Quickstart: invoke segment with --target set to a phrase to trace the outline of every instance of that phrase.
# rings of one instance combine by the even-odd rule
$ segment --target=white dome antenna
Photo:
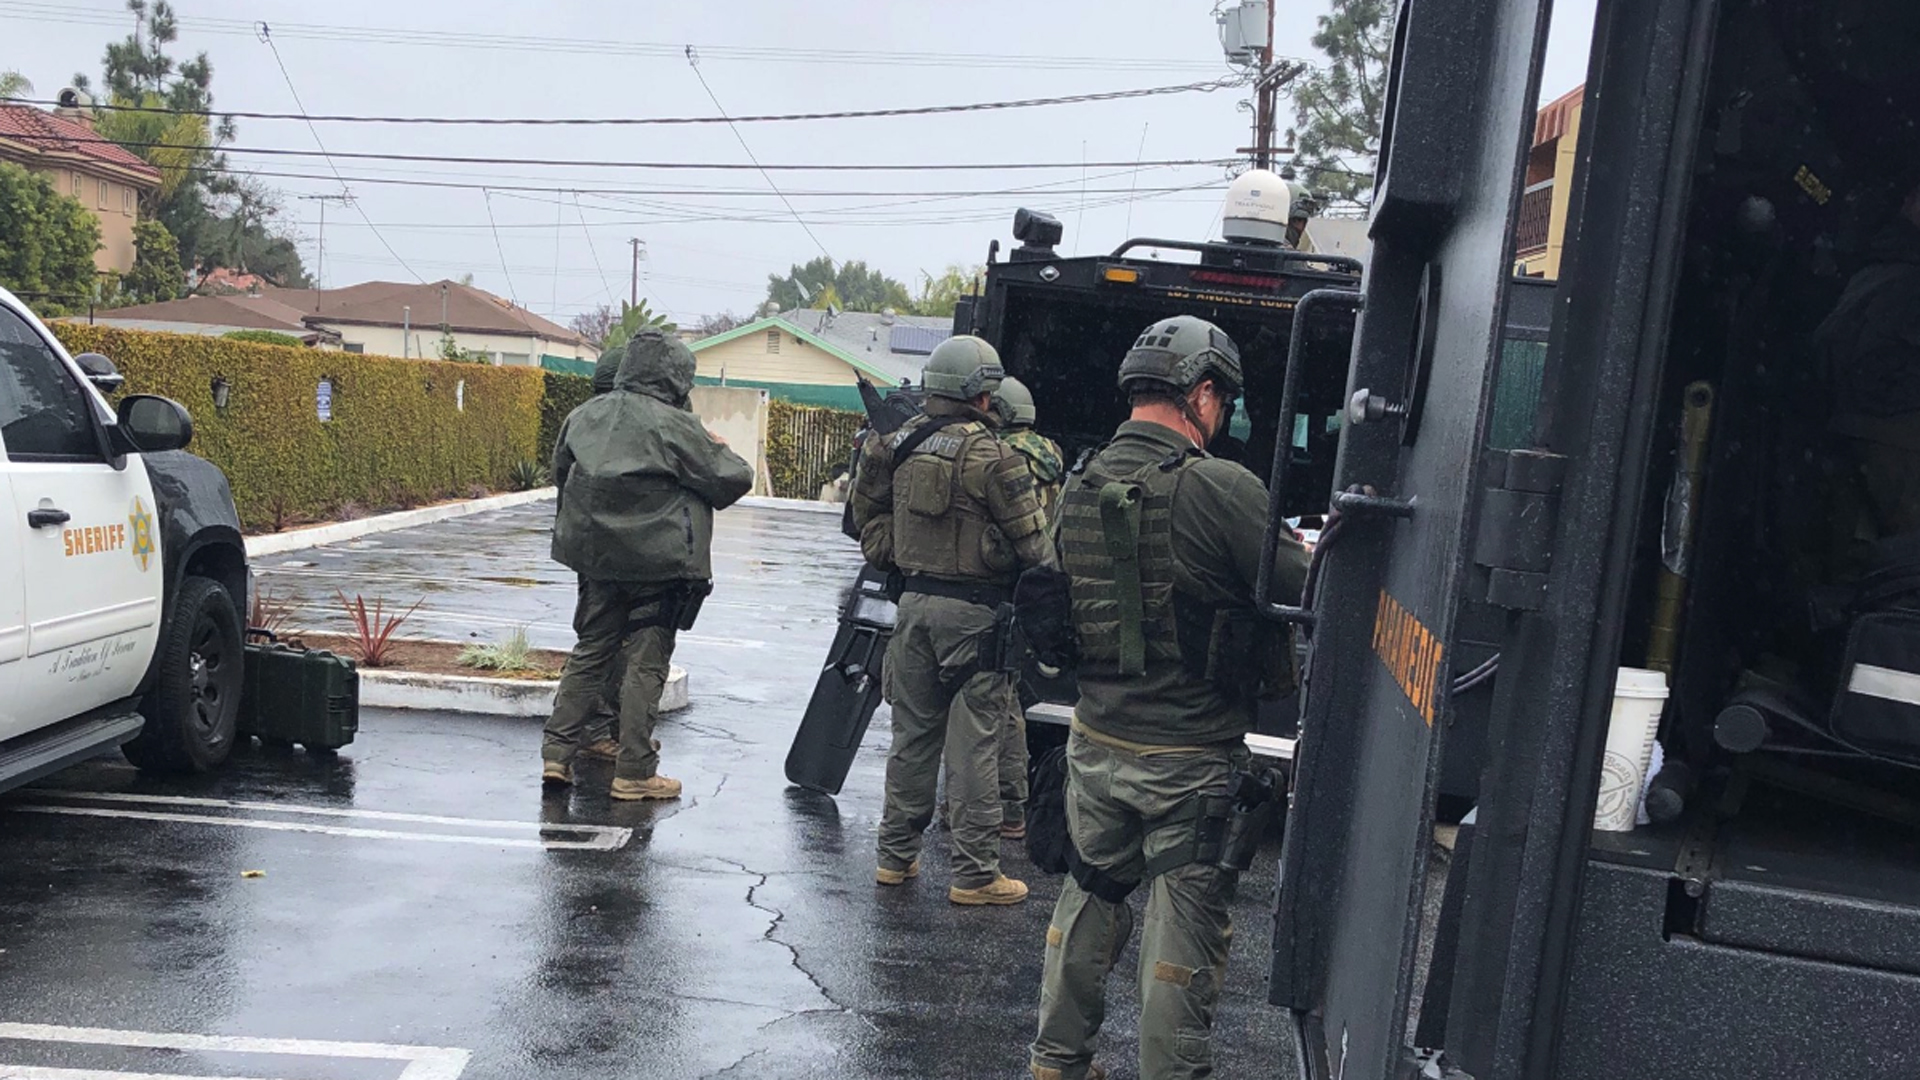
[[[1256,168],[1243,173],[1232,181],[1227,192],[1222,217],[1222,236],[1230,241],[1277,245],[1286,242],[1293,194],[1287,182],[1271,171]]]

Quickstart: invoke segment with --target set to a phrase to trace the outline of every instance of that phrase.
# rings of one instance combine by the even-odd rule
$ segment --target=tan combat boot
[[[906,880],[917,877],[920,871],[920,861],[916,858],[903,870],[897,870],[879,866],[876,871],[876,883],[883,886],[897,886],[903,884]]]
[[[661,775],[657,775],[642,780],[615,778],[612,782],[610,792],[611,798],[622,801],[660,800],[679,798],[683,789],[680,781]]]
[[[964,889],[957,886],[950,886],[949,899],[952,904],[967,906],[1008,905],[1021,903],[1027,899],[1029,889],[1023,882],[1002,875],[986,885],[971,889]]]
[[[580,756],[600,761],[611,762],[617,758],[620,747],[619,742],[612,738],[604,738],[581,747],[579,751]]]
[[[572,781],[571,767],[564,762],[546,761],[543,764],[541,780],[544,787],[553,788],[568,786]]]

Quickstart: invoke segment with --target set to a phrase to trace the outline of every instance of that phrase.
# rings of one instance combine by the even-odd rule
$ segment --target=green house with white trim
[[[951,319],[874,313],[804,310],[777,314],[689,344],[697,359],[697,383],[767,389],[772,397],[796,404],[854,410],[863,409],[855,381],[861,375],[882,388],[906,382],[917,385],[928,353],[951,334]]]

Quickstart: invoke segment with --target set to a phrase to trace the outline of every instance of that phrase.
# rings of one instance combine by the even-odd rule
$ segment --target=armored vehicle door
[[[1276,918],[1271,996],[1295,1013],[1308,1076],[1369,1079],[1411,1076],[1406,1017],[1413,976],[1449,683],[1458,674],[1448,652],[1470,562],[1477,493],[1484,484],[1515,491],[1519,503],[1553,482],[1551,459],[1499,458],[1506,475],[1490,476],[1480,454],[1512,265],[1512,245],[1547,19],[1541,0],[1403,0],[1398,16],[1371,230],[1373,245],[1347,390],[1353,395],[1336,464],[1335,525],[1321,535],[1323,566],[1312,598],[1312,652]],[[1521,593],[1539,590],[1538,577],[1516,567],[1496,587]]]

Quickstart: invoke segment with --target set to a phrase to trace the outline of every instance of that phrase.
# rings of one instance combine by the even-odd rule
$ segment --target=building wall
[[[1547,245],[1544,250],[1534,252],[1518,262],[1517,272],[1526,276],[1538,276],[1557,281],[1562,260],[1568,211],[1578,153],[1578,136],[1583,105],[1571,109],[1565,134],[1551,144],[1535,147],[1529,161],[1529,184],[1539,182],[1535,177],[1536,170],[1550,160],[1552,173],[1539,179],[1551,178],[1554,182]]]
[[[738,387],[695,386],[690,395],[692,408],[711,432],[725,440],[728,447],[745,459],[753,468],[755,480],[751,494],[768,495],[768,473],[765,460],[769,397],[765,390]]]
[[[100,222],[101,244],[94,257],[96,270],[126,273],[132,269],[135,259],[133,228],[137,220],[139,190],[117,180],[79,170],[62,168],[34,168],[35,172],[47,177],[59,194],[75,198]]]
[[[697,376],[717,382],[723,377],[730,383],[736,380],[774,384],[830,385],[853,385],[857,373],[851,366],[823,350],[809,345],[786,331],[769,330],[746,335],[696,352]],[[769,334],[778,334],[777,353],[769,344]]]
[[[415,358],[438,358],[442,334],[436,321],[414,324],[410,333],[403,333],[403,328],[335,323],[319,324],[340,334],[343,347],[351,351],[356,344],[363,353]],[[455,330],[452,335],[461,349],[486,353],[494,363],[512,366],[538,366],[542,354],[593,362],[598,354],[590,347],[525,336],[474,333]],[[429,320],[438,319],[436,311],[426,314]]]

